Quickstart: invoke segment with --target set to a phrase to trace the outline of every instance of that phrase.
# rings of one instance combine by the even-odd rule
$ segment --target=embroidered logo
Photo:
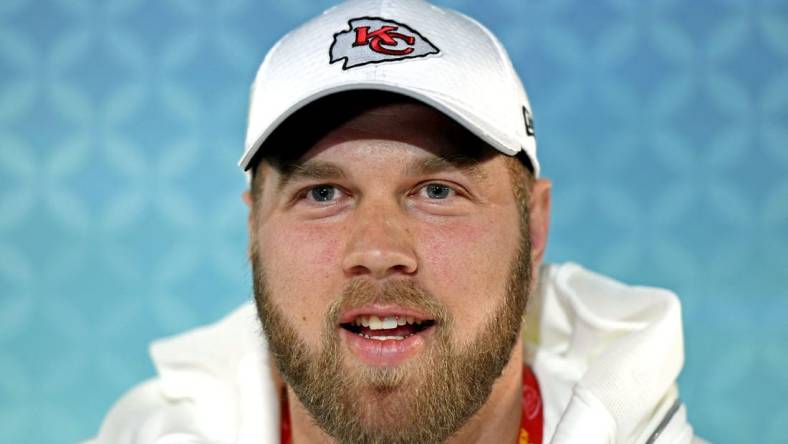
[[[330,50],[330,64],[344,60],[342,68],[346,70],[351,68],[368,64],[422,57],[432,54],[437,54],[441,51],[418,32],[406,25],[392,20],[374,17],[362,17],[349,20],[349,29],[334,34]]]

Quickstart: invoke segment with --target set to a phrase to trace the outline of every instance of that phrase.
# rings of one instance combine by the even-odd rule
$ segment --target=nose
[[[343,259],[343,268],[346,274],[351,277],[365,275],[377,279],[381,279],[398,274],[408,275],[416,273],[418,266],[418,261],[413,246],[413,241],[406,217],[402,215],[398,206],[393,203],[389,205],[381,203],[363,202],[357,208],[353,220],[349,222],[349,232],[348,241]]]

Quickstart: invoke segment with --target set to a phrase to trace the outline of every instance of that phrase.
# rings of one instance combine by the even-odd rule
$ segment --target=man
[[[540,176],[530,103],[504,49],[491,33],[469,18],[418,0],[360,0],[343,3],[288,34],[265,56],[252,89],[246,146],[241,166],[250,176],[250,190],[243,195],[249,209],[250,254],[255,299],[220,322],[153,345],[152,353],[160,376],[136,388],[117,403],[105,421],[94,443],[433,443],[647,443],[696,443],[674,383],[683,363],[680,310],[677,298],[665,290],[625,286],[574,265],[542,265],[549,223],[550,182]]]

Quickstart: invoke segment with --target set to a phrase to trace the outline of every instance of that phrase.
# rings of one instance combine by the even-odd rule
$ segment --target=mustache
[[[415,281],[402,279],[386,281],[382,284],[376,284],[368,279],[358,278],[350,281],[343,289],[335,300],[331,303],[326,320],[330,326],[335,326],[343,312],[376,303],[383,304],[391,304],[423,312],[440,325],[447,325],[451,320],[447,307],[428,291],[419,286]]]

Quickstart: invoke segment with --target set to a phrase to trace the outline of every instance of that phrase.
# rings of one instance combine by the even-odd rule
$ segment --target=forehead
[[[487,146],[468,131],[435,109],[418,103],[394,103],[377,106],[364,110],[344,123],[332,129],[308,149],[301,157],[308,158],[319,155],[325,150],[351,142],[360,141],[363,147],[360,151],[366,155],[373,156],[384,147],[397,147],[418,148],[424,157],[440,157],[448,159],[465,159],[466,163],[471,160],[481,161],[493,153],[487,152]]]

